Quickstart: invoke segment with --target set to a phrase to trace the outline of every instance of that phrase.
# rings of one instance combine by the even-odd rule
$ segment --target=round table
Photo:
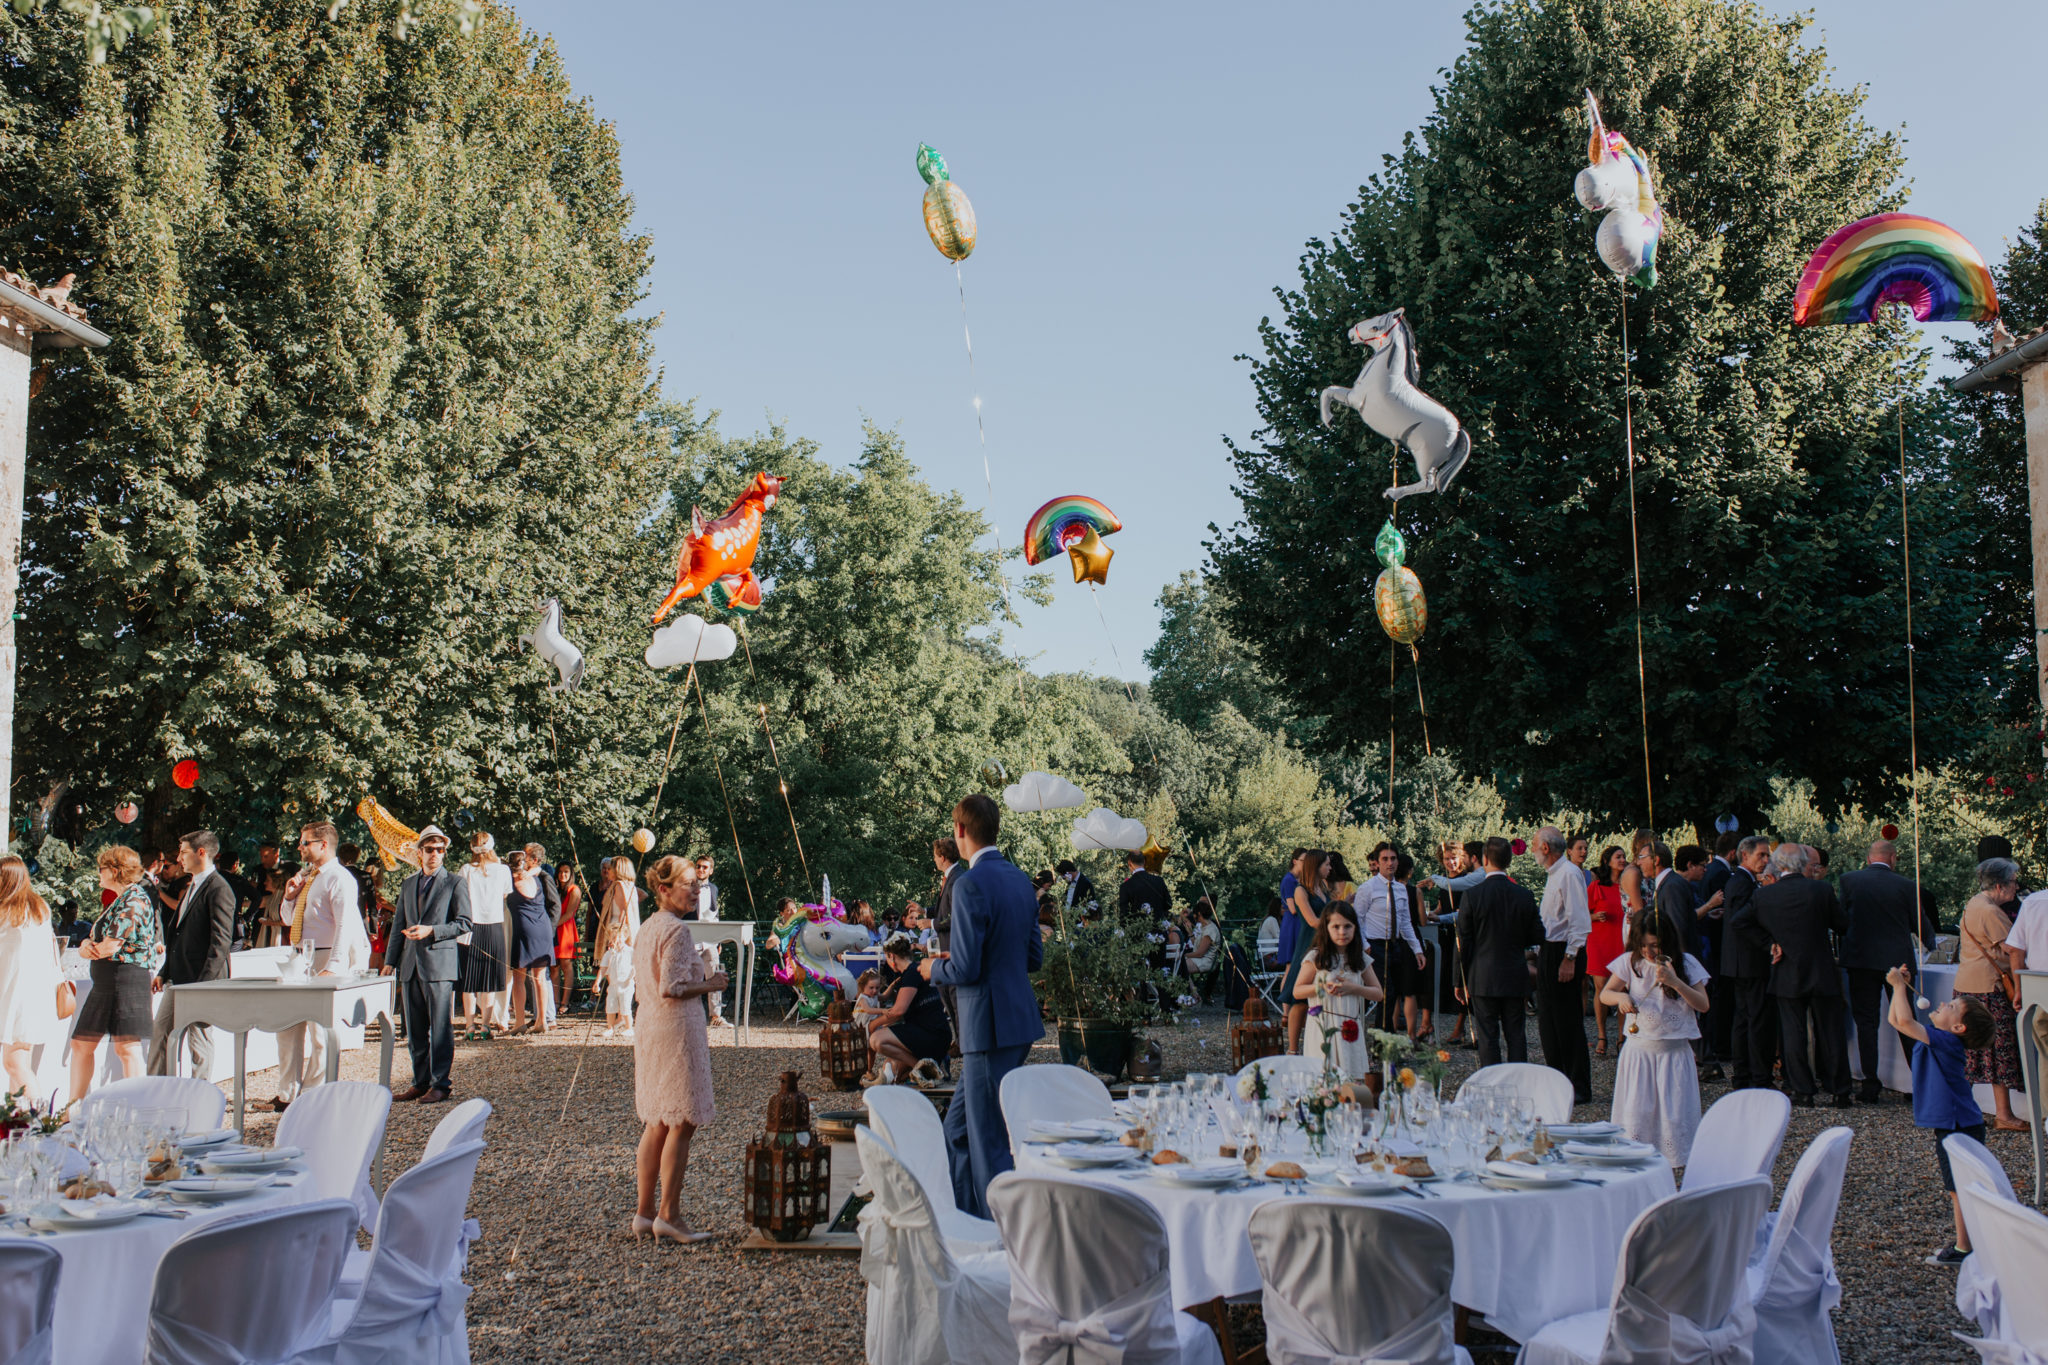
[[[1555,1319],[1609,1306],[1623,1235],[1645,1208],[1677,1192],[1670,1166],[1660,1159],[1640,1167],[1584,1167],[1591,1184],[1571,1183],[1552,1190],[1502,1190],[1466,1180],[1430,1182],[1423,1197],[1381,1195],[1436,1219],[1451,1232],[1455,1255],[1452,1301],[1485,1317],[1490,1326],[1521,1342]],[[1253,1209],[1281,1195],[1281,1187],[1263,1184],[1220,1192],[1175,1186],[1128,1169],[1070,1170],[1052,1163],[1027,1145],[1017,1167],[1025,1173],[1055,1175],[1136,1193],[1157,1208],[1168,1232],[1174,1303],[1181,1308],[1260,1289],[1260,1278],[1246,1230]],[[1313,1194],[1315,1198],[1352,1199],[1366,1196]]]

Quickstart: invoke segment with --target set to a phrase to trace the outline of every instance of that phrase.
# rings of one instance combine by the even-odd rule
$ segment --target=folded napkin
[[[1347,1170],[1339,1168],[1327,1177],[1331,1182],[1350,1188],[1379,1188],[1396,1182],[1396,1177],[1386,1173],[1369,1170]]]
[[[1562,1182],[1578,1178],[1576,1173],[1553,1167],[1546,1167],[1509,1160],[1497,1160],[1486,1163],[1487,1173],[1511,1179]]]
[[[65,1199],[58,1200],[58,1206],[67,1217],[85,1220],[122,1212],[126,1206],[109,1196],[100,1195],[87,1200]]]
[[[1619,1140],[1614,1142],[1596,1143],[1569,1141],[1560,1144],[1560,1150],[1569,1156],[1586,1156],[1599,1158],[1630,1157],[1645,1159],[1659,1155],[1659,1150],[1655,1145],[1625,1140]]]

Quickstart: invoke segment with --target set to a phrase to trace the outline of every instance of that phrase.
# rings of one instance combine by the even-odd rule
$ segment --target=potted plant
[[[1047,1011],[1055,1020],[1062,1061],[1070,1065],[1085,1064],[1111,1081],[1123,1079],[1128,1069],[1137,1029],[1157,1017],[1165,997],[1165,976],[1147,961],[1153,947],[1144,934],[1112,924],[1070,927],[1066,935],[1049,942],[1035,984]]]

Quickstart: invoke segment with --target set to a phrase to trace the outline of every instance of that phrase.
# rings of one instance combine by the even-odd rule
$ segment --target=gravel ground
[[[796,1362],[860,1360],[863,1351],[864,1291],[854,1257],[741,1252],[740,1161],[781,1071],[794,1068],[815,1100],[819,1092],[814,1030],[759,1026],[752,1047],[732,1047],[729,1032],[715,1037],[712,1054],[720,1117],[698,1135],[682,1203],[686,1220],[720,1235],[693,1249],[633,1241],[623,1232],[634,1200],[632,1157],[639,1126],[633,1115],[631,1045],[603,1038],[578,1015],[549,1037],[458,1044],[453,1076],[458,1099],[481,1094],[495,1106],[470,1208],[485,1233],[471,1252],[469,1320],[474,1357],[499,1363],[623,1361]],[[1954,1273],[1920,1263],[1949,1233],[1948,1213],[1927,1135],[1913,1128],[1909,1106],[1894,1102],[1845,1112],[1796,1109],[1775,1175],[1780,1192],[1806,1142],[1839,1120],[1857,1131],[1833,1242],[1845,1299],[1834,1320],[1843,1362],[1972,1362],[1976,1356],[1948,1333],[1966,1325],[1953,1310]],[[1159,1034],[1171,1076],[1228,1067],[1227,1021],[1221,1010],[1209,1010]],[[411,1165],[446,1106],[396,1105],[389,1128],[387,1176]],[[2024,1133],[1990,1140],[2018,1187],[2032,1187]],[[1604,1117],[1614,1061],[1595,1058],[1596,1106],[1582,1107],[1577,1117]],[[375,1079],[375,1050],[343,1054],[346,1078]],[[1453,1048],[1453,1081],[1476,1066],[1475,1052]],[[252,1099],[271,1094],[274,1071],[251,1077]],[[1057,1061],[1054,1047],[1036,1048],[1032,1061]],[[1724,1084],[1707,1084],[1706,1104],[1727,1093]],[[267,1114],[251,1126],[265,1137],[273,1121]]]

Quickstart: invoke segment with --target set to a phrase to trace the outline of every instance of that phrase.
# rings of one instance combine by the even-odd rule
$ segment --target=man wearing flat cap
[[[468,890],[462,880],[443,867],[449,838],[437,825],[428,825],[417,839],[419,871],[404,880],[399,894],[383,973],[397,976],[413,1069],[412,1087],[394,1093],[393,1100],[438,1103],[448,1099],[453,1051],[452,994],[459,974],[456,939],[471,930]]]

